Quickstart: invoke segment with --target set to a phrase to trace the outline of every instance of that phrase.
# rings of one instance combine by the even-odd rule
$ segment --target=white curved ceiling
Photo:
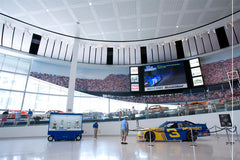
[[[78,36],[82,38],[112,41],[124,41],[148,39],[166,36],[182,32],[207,24],[231,14],[233,12],[240,11],[240,5],[239,0],[1,0],[0,12],[28,23],[53,31],[73,36]],[[78,31],[79,35],[75,35]]]

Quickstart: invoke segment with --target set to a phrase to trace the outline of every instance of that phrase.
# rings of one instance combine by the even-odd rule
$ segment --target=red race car
[[[9,113],[7,118],[10,119],[15,119],[15,117],[16,113],[20,110],[9,110]],[[25,111],[21,111],[21,118],[27,118],[28,114],[29,113]]]

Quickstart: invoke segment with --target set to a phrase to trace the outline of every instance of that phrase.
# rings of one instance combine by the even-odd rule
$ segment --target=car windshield
[[[160,128],[162,127],[165,126],[166,122],[165,122],[158,127]]]

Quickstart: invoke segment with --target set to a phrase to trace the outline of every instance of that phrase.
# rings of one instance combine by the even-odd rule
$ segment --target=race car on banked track
[[[194,141],[197,140],[197,137],[210,136],[210,132],[206,125],[207,124],[196,124],[192,122],[188,121],[166,121],[165,123],[161,124],[158,128],[154,128],[144,129],[138,130],[137,140],[140,141],[150,141],[151,138],[151,141],[192,141],[192,136]],[[193,133],[193,137],[192,134],[190,133]],[[191,131],[192,128],[192,132]]]

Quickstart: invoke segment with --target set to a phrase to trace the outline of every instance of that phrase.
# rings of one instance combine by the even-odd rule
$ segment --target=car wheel
[[[197,135],[196,131],[192,131],[193,134],[193,136],[192,135],[190,130],[189,132],[188,130],[186,137],[187,137],[187,141],[192,141],[192,138],[193,137],[193,142],[194,141],[198,140],[197,139]]]
[[[54,137],[52,135],[48,137],[48,141],[53,141],[54,139]]]
[[[82,137],[82,135],[77,135],[75,139],[77,140],[75,141],[80,141]]]
[[[147,133],[146,131],[145,138],[147,142],[150,142],[150,135],[148,131]],[[155,141],[155,134],[152,132],[150,132],[151,134],[151,142],[154,141]]]

